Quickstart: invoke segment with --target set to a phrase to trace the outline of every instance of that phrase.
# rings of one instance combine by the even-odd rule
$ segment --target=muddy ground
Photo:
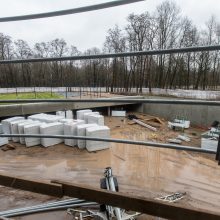
[[[164,195],[177,192],[186,192],[185,198],[177,203],[185,207],[194,207],[219,212],[220,208],[220,168],[215,161],[213,156],[202,154],[158,148],[112,143],[110,149],[93,153],[89,153],[85,150],[69,147],[61,144],[47,148],[39,146],[28,148],[22,145],[13,143],[17,149],[4,152],[0,149],[0,173],[3,174],[39,180],[46,180],[57,179],[99,187],[99,181],[103,175],[104,167],[111,166],[118,179],[120,191],[149,198],[155,198]],[[164,119],[163,124],[158,124],[158,131],[154,132],[135,124],[130,125],[130,121],[119,118],[105,117],[105,124],[111,128],[111,136],[117,138],[122,138],[136,140],[156,141],[163,143],[167,143],[167,139],[177,137],[181,132],[173,131],[167,128],[167,123]],[[18,207],[22,207],[41,203],[57,199],[51,197],[15,190],[10,188],[0,187],[0,211]],[[64,212],[54,212],[16,218],[19,219],[72,219]],[[184,145],[200,146],[200,134],[205,131],[201,128],[192,127],[184,132],[191,138],[191,143],[183,142]],[[149,118],[145,115],[139,115],[143,118]],[[148,219],[144,215],[141,219]]]

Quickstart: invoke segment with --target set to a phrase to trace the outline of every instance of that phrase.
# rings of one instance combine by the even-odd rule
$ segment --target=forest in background
[[[105,87],[107,92],[128,92],[142,93],[142,88],[149,88],[150,92],[152,88],[175,89],[185,89],[218,90],[220,83],[220,58],[219,51],[211,52],[199,52],[164,55],[144,56],[73,61],[64,61],[17,64],[8,64],[0,65],[0,87],[6,88],[13,87],[101,87]],[[82,52],[78,50],[76,46],[67,44],[64,39],[55,39],[49,42],[42,42],[36,43],[32,49],[27,42],[21,39],[17,40],[13,40],[10,36],[0,33],[0,59],[4,60],[34,58],[71,56],[83,54],[118,53],[118,52],[151,50],[188,47],[192,46],[215,45],[220,44],[220,23],[217,22],[214,16],[210,16],[202,30],[194,25],[190,18],[183,16],[179,7],[173,1],[164,1],[151,13],[147,11],[142,14],[129,14],[126,25],[122,27],[116,25],[106,33],[106,38],[103,48],[92,48]]]

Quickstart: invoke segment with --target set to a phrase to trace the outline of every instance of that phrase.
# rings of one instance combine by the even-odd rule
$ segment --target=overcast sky
[[[32,46],[35,42],[48,41],[57,38],[62,38],[66,40],[68,44],[76,46],[81,51],[94,47],[99,47],[101,48],[105,40],[107,30],[117,24],[121,26],[125,25],[127,16],[131,13],[141,13],[147,10],[150,11],[154,11],[157,5],[163,1],[161,0],[146,0],[146,1],[123,6],[91,12],[85,13],[48,18],[49,19],[39,19],[35,20],[0,23],[0,32],[9,35],[15,39],[24,39]],[[97,0],[8,0],[6,1],[0,0],[0,16],[2,17],[20,15],[35,13],[47,12],[56,10],[60,10],[94,4],[101,3],[105,1]],[[183,15],[186,15],[193,20],[195,24],[201,27],[209,19],[211,15],[215,15],[218,21],[220,21],[220,0],[174,0],[181,9]],[[106,0],[106,2],[111,0]]]

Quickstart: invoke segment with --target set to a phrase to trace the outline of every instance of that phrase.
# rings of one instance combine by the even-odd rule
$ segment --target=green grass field
[[[16,96],[16,93],[0,94],[0,100],[4,100],[17,99],[36,99],[34,98],[39,99],[55,99],[64,98],[63,96],[55,93],[52,93],[52,97],[50,92],[41,92],[34,94],[36,93],[32,92],[30,93],[18,93]]]

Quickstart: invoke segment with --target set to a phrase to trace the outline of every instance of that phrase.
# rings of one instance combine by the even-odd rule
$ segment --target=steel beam
[[[213,151],[208,149],[204,149],[196,147],[188,146],[181,146],[173,144],[167,144],[151,142],[143,141],[127,140],[123,139],[107,138],[90,137],[82,136],[61,135],[51,135],[33,134],[0,134],[0,137],[23,137],[28,138],[32,137],[37,138],[50,138],[69,139],[87,140],[96,141],[102,141],[107,142],[118,143],[134,145],[138,145],[151,147],[162,148],[179,150],[183,150],[187,151],[203,153],[216,154],[216,151]]]
[[[198,46],[181,48],[165,49],[150,50],[146,51],[127,52],[115,53],[104,54],[84,55],[75,56],[59,57],[39,58],[19,59],[6,60],[2,60],[1,59],[0,64],[6,64],[27,63],[46,62],[59,61],[80,60],[85,60],[111,58],[123,57],[127,57],[149,55],[162,55],[166,54],[183,53],[195,52],[210,51],[220,50],[220,45],[212,45],[210,46]]]
[[[145,0],[116,0],[118,1],[107,2],[105,3],[88,6],[86,6],[78,8],[63,10],[51,12],[49,12],[37,14],[23,15],[19,16],[5,17],[0,18],[0,22],[7,22],[25,20],[36,19],[43,18],[59,16],[81,13],[86,12],[109,8],[124,5],[139,2]]]
[[[186,99],[182,100],[176,99],[139,99],[113,98],[100,98],[96,99],[24,99],[0,100],[0,103],[4,104],[5,103],[55,103],[123,103],[132,104],[130,103],[138,104],[142,103],[157,104],[166,104],[185,105],[197,105],[216,106],[220,106],[220,101],[216,101],[190,100]]]

